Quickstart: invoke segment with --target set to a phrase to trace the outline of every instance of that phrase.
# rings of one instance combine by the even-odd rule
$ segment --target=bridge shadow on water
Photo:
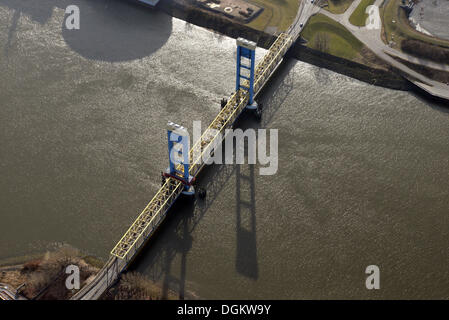
[[[259,279],[259,271],[256,234],[257,226],[256,189],[257,178],[255,166],[223,165],[212,165],[206,167],[198,178],[198,184],[207,190],[207,198],[194,200],[180,199],[169,212],[167,218],[150,241],[152,245],[146,246],[130,270],[141,271],[157,282],[162,283],[163,294],[166,298],[169,290],[177,291],[181,299],[189,297],[186,288],[187,260],[188,254],[192,247],[194,230],[213,205],[223,188],[230,183],[230,179],[235,175],[236,227],[236,252],[234,257],[236,270],[239,274],[254,280]],[[171,17],[158,12],[154,12],[122,0],[42,0],[38,1],[20,0],[0,0],[0,5],[14,10],[13,17],[8,30],[9,45],[19,28],[21,15],[26,15],[42,25],[50,21],[55,8],[65,9],[68,5],[79,5],[81,12],[81,31],[69,31],[64,28],[65,21],[61,19],[62,34],[69,47],[84,57],[95,60],[113,62],[134,60],[150,55],[161,47],[167,40],[170,35],[172,27]],[[252,114],[244,113],[235,125],[243,129],[267,127],[293,88],[293,67],[296,61],[287,59],[272,78],[268,87],[260,95],[259,100],[264,106],[262,121],[256,121]],[[179,276],[173,275],[174,263],[179,260]]]
[[[65,9],[70,5],[77,5],[80,9],[80,30],[68,30],[65,26],[65,19],[61,19],[62,36],[69,47],[82,56],[88,59],[111,62],[120,62],[138,59],[148,56],[160,49],[167,42],[172,30],[172,17],[162,13],[125,0],[41,0],[37,1],[23,0],[0,0],[0,6],[7,7],[14,11],[8,31],[8,40],[5,50],[7,54],[18,28],[20,17],[24,15],[28,16],[33,20],[43,25],[51,19],[55,8]]]
[[[256,229],[257,229],[256,208],[256,196],[257,170],[255,165],[235,165],[214,164],[205,167],[198,178],[198,186],[207,189],[207,196],[203,199],[190,200],[182,198],[171,208],[166,219],[157,232],[150,241],[151,245],[145,247],[129,271],[136,271],[146,274],[154,281],[162,285],[163,296],[167,298],[169,290],[177,292],[180,299],[195,297],[186,288],[187,256],[192,247],[193,239],[192,235],[196,227],[211,208],[225,186],[229,184],[233,176],[235,177],[236,241],[235,266],[238,273],[250,279],[257,280],[259,276]],[[294,87],[294,68],[296,62],[290,58],[280,66],[269,85],[260,95],[259,100],[264,106],[262,120],[258,122],[250,112],[244,112],[234,126],[243,129],[268,127],[276,114]],[[171,274],[176,260],[179,265],[179,276]],[[247,153],[247,145],[244,149]]]

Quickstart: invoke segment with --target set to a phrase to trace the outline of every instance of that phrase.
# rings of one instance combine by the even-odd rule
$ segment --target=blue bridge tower
[[[257,104],[254,100],[255,61],[255,55],[256,43],[250,41],[243,38],[237,38],[237,68],[236,91],[241,89],[246,90],[249,94],[249,99],[247,108],[253,110],[257,110]],[[243,78],[243,84],[241,83]],[[244,59],[242,62],[242,57]]]
[[[162,175],[167,178],[169,177],[174,178],[182,182],[185,186],[184,193],[189,195],[195,192],[192,185],[194,179],[189,172],[189,135],[187,130],[183,127],[172,122],[168,122],[167,127],[169,159],[169,169]],[[182,171],[178,170],[182,167]]]

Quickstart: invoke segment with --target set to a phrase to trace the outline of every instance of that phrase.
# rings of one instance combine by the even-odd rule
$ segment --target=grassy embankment
[[[354,11],[351,16],[350,15],[349,22],[354,25],[362,27],[366,25],[366,21],[369,15],[366,12],[367,7],[371,5],[376,1],[374,0],[362,0],[359,5]]]
[[[311,17],[302,34],[302,35],[308,42],[307,46],[313,49],[319,50],[336,56],[350,60],[357,60],[356,58],[360,57],[364,45],[349,32],[345,27],[331,19],[321,14],[318,14]]]
[[[290,26],[297,14],[299,6],[299,0],[252,0],[253,3],[259,5],[264,8],[263,12],[259,16],[249,23],[247,25],[252,28],[257,30],[264,31],[268,27],[276,27],[278,31],[285,31]]]
[[[341,14],[345,12],[354,0],[328,0],[328,6],[324,8],[332,13],[337,14]]]
[[[397,49],[402,49],[402,42],[405,41],[416,40],[424,43],[428,45],[430,50],[438,50],[438,48],[449,48],[449,41],[429,36],[415,30],[410,24],[403,9],[400,8],[401,0],[387,0],[387,2],[380,10],[381,17],[383,22],[383,41],[388,44],[392,41],[392,46]]]

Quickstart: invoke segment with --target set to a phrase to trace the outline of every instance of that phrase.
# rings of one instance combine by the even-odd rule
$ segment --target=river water
[[[184,297],[217,298],[449,298],[449,216],[449,110],[410,93],[375,87],[302,62],[289,60],[281,68],[262,97],[265,107],[260,125],[249,115],[241,119],[240,127],[279,129],[279,170],[275,176],[260,176],[258,166],[209,166],[199,181],[208,191],[206,200],[179,203],[133,267]],[[64,242],[106,260],[111,249],[160,186],[160,173],[167,165],[166,122],[170,120],[191,128],[193,120],[202,120],[205,127],[219,111],[219,101],[234,90],[235,41],[162,14],[120,1],[44,0],[38,2],[11,0],[0,0],[0,213],[0,259],[40,252]],[[81,10],[81,31],[69,31],[64,28],[64,9],[70,4],[78,4]],[[381,290],[370,291],[365,288],[365,267],[378,264],[381,272]]]

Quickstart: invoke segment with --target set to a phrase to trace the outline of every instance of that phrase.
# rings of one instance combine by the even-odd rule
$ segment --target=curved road
[[[413,56],[395,50],[383,43],[381,36],[381,28],[377,29],[369,29],[366,27],[358,27],[353,25],[349,22],[349,18],[362,0],[355,0],[344,14],[333,14],[324,9],[319,12],[341,24],[358,39],[376,54],[380,58],[394,67],[405,73],[405,77],[410,81],[422,89],[437,97],[449,100],[449,85],[432,80],[413,70],[391,57],[390,55],[398,57],[413,63],[422,65],[431,68],[444,71],[449,71],[449,65],[438,63],[423,59],[419,59]],[[378,7],[385,1],[383,0],[376,0],[374,5]]]

